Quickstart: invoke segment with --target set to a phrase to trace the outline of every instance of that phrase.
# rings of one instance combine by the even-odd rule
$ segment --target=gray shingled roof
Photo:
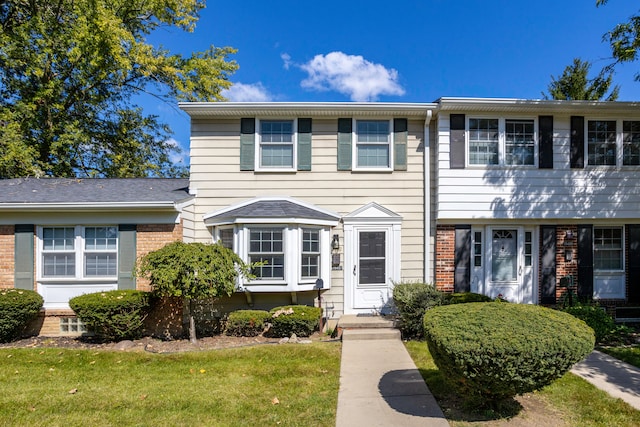
[[[292,218],[290,217],[320,220],[336,221],[338,218],[332,215],[297,204],[286,200],[262,200],[228,211],[207,218],[208,221],[215,219],[217,220],[239,218]]]
[[[0,179],[0,208],[5,204],[85,203],[102,203],[175,202],[189,198],[188,192],[189,179],[145,178],[119,179],[106,179],[32,178]]]

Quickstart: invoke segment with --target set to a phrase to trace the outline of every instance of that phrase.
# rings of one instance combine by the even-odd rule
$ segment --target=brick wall
[[[436,229],[435,256],[436,260],[435,275],[435,282],[437,289],[447,292],[454,292],[455,256],[455,226],[445,226],[439,225]]]
[[[136,254],[137,259],[152,251],[156,250],[171,242],[182,239],[183,228],[182,223],[178,224],[141,224],[137,225],[136,240],[137,243]],[[137,289],[146,291],[151,290],[147,279],[137,278]]]
[[[14,229],[15,229],[13,225],[2,225],[0,228],[0,288],[14,288],[14,259],[15,255],[14,250],[15,244]]]
[[[571,291],[577,296],[578,274],[577,254],[578,236],[578,229],[577,225],[561,225],[556,227],[556,299],[559,303],[565,293]],[[573,276],[573,285],[568,289],[560,286],[560,279],[569,275]],[[567,262],[565,252],[570,252],[573,259]],[[571,238],[567,238],[567,233],[573,234]]]

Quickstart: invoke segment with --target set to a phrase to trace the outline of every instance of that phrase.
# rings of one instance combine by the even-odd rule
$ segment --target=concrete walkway
[[[400,426],[443,427],[449,425],[436,401],[424,382],[419,372],[399,338],[366,340],[345,340],[343,335],[340,377],[336,427],[368,426]]]
[[[571,372],[583,378],[595,386],[607,392],[612,396],[623,400],[636,409],[640,411],[640,369],[619,360],[599,351],[593,351],[585,360],[575,365]]]

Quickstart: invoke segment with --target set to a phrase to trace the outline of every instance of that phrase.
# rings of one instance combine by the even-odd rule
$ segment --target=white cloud
[[[325,55],[316,55],[313,59],[299,67],[308,73],[308,77],[301,82],[301,86],[305,88],[322,91],[333,90],[346,95],[353,101],[374,101],[381,95],[402,95],[406,92],[398,82],[398,72],[394,69],[387,69],[383,65],[370,62],[357,55],[348,55],[342,52],[332,52]],[[286,68],[291,64],[289,55],[283,56]]]
[[[273,97],[263,85],[259,83],[252,84],[234,83],[230,89],[224,90],[222,91],[222,95],[230,101],[235,102],[264,102],[271,101]]]
[[[172,163],[178,165],[178,164],[187,165],[188,163],[188,150],[185,150],[180,143],[180,142],[173,138],[169,138],[164,142],[166,146],[176,148],[181,151],[169,151],[169,158]]]
[[[291,56],[290,55],[286,53],[282,53],[281,56],[282,61],[283,59],[283,67],[287,70],[289,70],[290,66],[293,64],[291,60]]]

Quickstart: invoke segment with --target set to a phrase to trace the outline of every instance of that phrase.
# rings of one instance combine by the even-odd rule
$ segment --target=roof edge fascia
[[[109,211],[127,209],[132,209],[136,210],[145,209],[168,209],[178,211],[178,203],[171,201],[153,201],[151,202],[138,202],[134,203],[124,202],[94,202],[90,203],[80,202],[58,203],[0,203],[0,211],[91,211],[100,210]]]
[[[443,97],[436,100],[438,107],[437,111],[520,111],[535,110],[541,113],[545,111],[556,112],[577,112],[592,109],[597,109],[607,111],[627,111],[630,109],[640,109],[640,102],[628,101],[596,101],[574,100],[553,100],[531,99],[503,98],[474,98],[452,97]]]

